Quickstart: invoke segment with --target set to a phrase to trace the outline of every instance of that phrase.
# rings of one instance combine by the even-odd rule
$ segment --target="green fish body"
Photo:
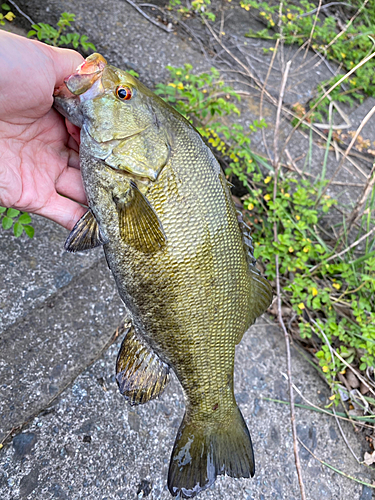
[[[249,327],[268,307],[272,298],[271,287],[255,268],[248,229],[238,217],[226,179],[217,161],[196,130],[178,113],[129,74],[111,66],[98,54],[92,54],[55,94],[55,106],[81,129],[80,155],[82,176],[90,209],[74,228],[66,243],[68,251],[84,250],[102,244],[121,297],[129,311],[132,326],[128,329],[117,359],[117,380],[121,393],[133,404],[143,403],[160,395],[168,381],[170,369],[174,371],[183,388],[186,400],[186,412],[176,438],[169,469],[168,486],[172,495],[190,498],[211,485],[219,474],[248,478],[254,474],[254,457],[249,432],[234,397],[233,382],[235,347]]]

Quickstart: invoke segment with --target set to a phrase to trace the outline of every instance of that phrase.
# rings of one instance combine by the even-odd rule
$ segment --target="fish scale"
[[[82,176],[90,210],[75,226],[65,245],[70,252],[102,244],[121,297],[129,311],[132,326],[127,329],[117,360],[117,380],[121,393],[133,404],[143,403],[161,394],[168,381],[170,369],[174,371],[183,388],[186,401],[186,411],[175,441],[168,474],[168,486],[172,495],[189,499],[211,485],[219,473],[235,477],[251,477],[254,473],[254,461],[250,434],[234,398],[233,381],[235,346],[248,328],[268,306],[272,298],[271,287],[254,267],[248,228],[238,218],[226,179],[218,163],[195,129],[179,114],[130,75],[107,64],[102,56],[93,53],[79,71],[67,79],[65,86],[55,93],[55,106],[75,124],[82,127],[80,153]],[[90,71],[93,75],[89,91]]]

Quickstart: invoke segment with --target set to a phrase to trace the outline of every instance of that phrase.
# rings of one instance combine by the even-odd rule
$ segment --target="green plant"
[[[1,12],[0,13],[0,26],[4,26],[5,25],[5,21],[7,21],[11,22],[15,18],[15,14],[11,11],[11,9],[8,4],[4,3],[2,4],[1,5],[1,9],[4,11],[6,11],[6,15]]]
[[[322,195],[326,181],[323,174],[319,180],[296,179],[289,175],[279,175],[275,191],[274,169],[266,160],[254,154],[250,148],[250,131],[266,126],[264,122],[252,124],[246,133],[242,126],[222,124],[220,116],[239,115],[239,109],[231,100],[240,98],[235,91],[226,85],[216,70],[198,75],[193,75],[191,65],[180,68],[168,67],[171,77],[170,83],[157,85],[157,93],[162,95],[194,124],[225,167],[226,176],[230,179],[234,175],[240,179],[248,193],[242,197],[244,220],[253,228],[255,257],[265,263],[267,276],[272,282],[276,276],[276,258],[278,254],[283,306],[289,310],[289,324],[304,343],[308,343],[315,352],[316,361],[334,391],[337,386],[337,378],[347,367],[333,352],[350,364],[362,371],[371,366],[375,366],[375,241],[367,237],[364,252],[358,256],[354,247],[341,256],[336,254],[338,245],[346,243],[345,234],[333,247],[323,238],[325,230],[321,226],[323,219],[338,202],[326,195]],[[368,232],[375,222],[375,191],[368,201],[357,238]],[[269,170],[265,177],[260,168]],[[333,396],[330,401],[337,403],[338,398]],[[273,232],[276,225],[277,239]]]
[[[186,64],[183,68],[167,67],[170,72],[171,81],[167,84],[157,84],[155,92],[171,104],[194,125],[211,148],[216,152],[225,168],[239,177],[243,183],[247,183],[247,175],[254,171],[255,165],[250,147],[251,141],[250,136],[253,131],[267,126],[264,120],[256,121],[249,126],[249,130],[245,133],[243,126],[238,124],[225,124],[217,118],[233,114],[240,115],[240,111],[232,99],[240,101],[240,95],[231,87],[226,85],[217,69],[211,68],[210,73],[203,73],[198,75],[192,74],[192,65]],[[237,168],[241,163],[241,169]]]
[[[339,34],[337,19],[334,15],[319,16],[315,5],[307,0],[300,0],[299,4],[288,2],[282,3],[281,26],[277,32],[273,31],[279,23],[279,5],[273,5],[255,0],[242,0],[241,4],[244,8],[256,10],[267,25],[265,29],[255,32],[251,30],[244,36],[271,39],[282,37],[286,44],[296,44],[301,45],[310,39],[312,49],[323,55],[327,60],[331,60],[340,65],[341,74],[328,81],[322,83],[322,88],[332,86],[342,75],[342,71],[349,71],[374,50],[375,42],[373,35],[373,27],[375,20],[375,0],[370,1],[366,9],[361,10],[354,24],[349,22],[343,31]],[[346,90],[337,87],[331,95],[332,100],[352,104],[354,99],[363,100],[364,95],[375,96],[375,61],[372,60],[357,70],[355,76],[348,80]],[[319,107],[320,111],[325,110],[329,103],[327,99],[321,103]],[[352,1],[353,6],[357,6],[356,2]],[[324,91],[321,87],[319,96]],[[307,14],[312,11],[311,15]]]
[[[95,45],[87,41],[88,37],[85,35],[81,35],[76,32],[72,32],[65,34],[64,33],[68,28],[72,28],[72,23],[75,18],[75,14],[64,12],[57,23],[57,29],[48,24],[44,23],[32,24],[33,29],[28,32],[27,36],[29,37],[36,36],[41,41],[54,46],[73,46],[76,50],[80,45],[84,51],[88,51],[89,49],[96,50]]]
[[[13,208],[0,207],[0,216],[2,228],[6,230],[13,228],[14,236],[19,237],[25,232],[30,239],[34,236],[34,228],[31,224],[32,220],[29,214],[25,212],[21,212]]]
[[[256,188],[249,193],[244,203],[248,222],[256,230],[255,257],[266,263],[266,274],[271,280],[275,279],[275,256],[279,255],[280,273],[282,278],[284,303],[291,308],[302,339],[309,339],[314,332],[322,341],[315,354],[329,383],[333,385],[338,373],[345,370],[345,365],[338,359],[332,358],[331,346],[350,363],[354,363],[361,371],[375,364],[375,255],[370,256],[375,247],[374,242],[368,242],[370,253],[358,259],[353,252],[347,252],[344,258],[329,259],[335,254],[335,248],[330,248],[319,234],[317,227],[322,218],[337,201],[325,196],[319,199],[319,193],[324,182],[320,181],[313,184],[309,181],[290,178],[278,179],[277,197],[273,198],[274,178],[269,176],[264,179],[255,179],[253,184]],[[278,239],[274,240],[274,223],[276,223]]]
[[[170,10],[176,9],[179,13],[188,14],[193,13],[202,15],[214,22],[216,18],[215,14],[210,10],[211,6],[211,0],[193,0],[190,7],[181,6],[181,0],[169,0],[169,3],[167,7]]]

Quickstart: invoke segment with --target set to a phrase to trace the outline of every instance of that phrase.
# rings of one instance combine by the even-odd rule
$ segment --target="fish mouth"
[[[102,76],[103,72],[107,65],[107,62],[104,57],[97,53],[94,53],[87,58],[76,70],[77,71],[64,80],[64,84],[57,88],[54,93],[54,97],[69,98],[73,98],[74,96],[78,96],[84,93],[91,88],[98,79]]]
[[[100,54],[94,53],[81,63],[74,73],[65,79],[62,85],[54,89],[53,98],[54,96],[54,107],[64,116],[81,129],[83,120],[79,107],[80,101],[80,96],[92,88],[101,77],[107,65],[107,61]],[[101,89],[96,89],[95,92],[101,91]]]

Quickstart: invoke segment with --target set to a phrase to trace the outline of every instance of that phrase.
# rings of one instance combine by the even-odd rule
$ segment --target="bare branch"
[[[17,4],[12,0],[7,0],[22,16],[29,21],[31,25],[36,24],[27,14],[23,12]]]
[[[166,26],[149,16],[141,9],[131,0],[124,0],[136,10],[144,17],[150,22],[159,28],[169,33],[173,32],[174,30],[172,27]]]

